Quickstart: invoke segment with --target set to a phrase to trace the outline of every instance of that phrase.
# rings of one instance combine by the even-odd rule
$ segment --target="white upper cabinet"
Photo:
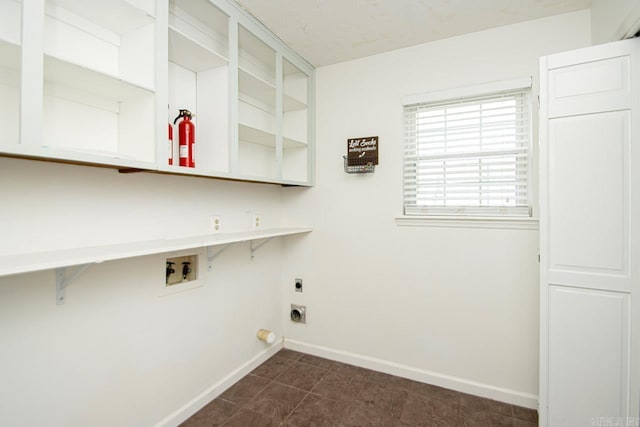
[[[630,59],[623,46],[614,44],[593,47],[588,51],[579,51],[565,56],[549,57],[549,67],[547,92],[548,100],[548,117],[553,118],[572,115],[626,109],[631,108],[631,88]]]
[[[229,0],[0,0],[0,118],[4,131],[0,141],[0,155],[131,169],[286,184],[309,185],[313,184],[313,67],[285,46],[262,25]],[[180,110],[190,110],[195,127],[195,167],[179,166],[179,126],[173,123]],[[168,139],[173,132],[173,145]]]

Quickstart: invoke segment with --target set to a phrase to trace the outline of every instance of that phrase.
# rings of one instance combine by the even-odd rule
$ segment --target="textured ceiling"
[[[235,0],[315,66],[327,65],[435,40],[525,21],[589,8],[592,0]]]

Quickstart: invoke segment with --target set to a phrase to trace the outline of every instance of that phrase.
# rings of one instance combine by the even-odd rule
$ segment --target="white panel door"
[[[548,425],[555,427],[584,427],[598,425],[604,419],[626,421],[628,414],[629,384],[628,372],[629,336],[629,294],[558,286],[549,286],[549,385]]]
[[[630,291],[629,262],[629,174],[630,110],[551,119],[549,125],[549,283],[624,291]]]
[[[616,425],[629,427],[640,422],[640,253],[640,151],[640,39],[632,39],[542,57],[540,63],[540,281],[540,427],[570,427]]]

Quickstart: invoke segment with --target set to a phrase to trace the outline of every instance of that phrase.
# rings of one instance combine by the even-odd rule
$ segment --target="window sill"
[[[395,222],[399,226],[434,227],[457,228],[473,228],[496,229],[539,230],[539,221],[537,218],[523,217],[494,217],[472,216],[456,216],[452,215],[442,216],[423,216],[400,216],[395,218]]]

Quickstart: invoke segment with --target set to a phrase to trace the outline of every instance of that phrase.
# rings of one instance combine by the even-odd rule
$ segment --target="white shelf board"
[[[59,7],[67,10],[93,23],[114,33],[122,35],[139,28],[154,22],[154,17],[144,10],[138,8],[126,0],[47,0],[47,7]]]
[[[79,265],[95,263],[175,251],[213,246],[276,237],[312,232],[312,228],[304,227],[281,227],[252,231],[201,235],[172,239],[165,239],[80,248],[8,255],[0,256],[0,276],[5,276]]]
[[[290,148],[305,148],[309,146],[306,142],[284,136],[283,139],[283,145],[285,149]]]
[[[307,104],[289,95],[285,94],[283,98],[283,108],[284,112],[286,112],[307,109]]]
[[[188,175],[204,177],[208,177],[228,179],[232,179],[235,177],[233,175],[226,171],[217,170],[201,168],[197,167],[193,168],[175,165],[162,164],[157,168],[159,172],[164,172],[174,174]]]
[[[192,26],[210,35],[214,33],[227,40],[229,17],[219,9],[209,0],[170,0],[169,4],[170,18],[169,16],[170,24],[173,20],[172,15],[187,22]]]
[[[131,169],[152,170],[156,168],[155,163],[137,160],[117,153],[106,152],[77,150],[43,146],[34,146],[18,144],[11,145],[0,145],[0,155],[33,159],[38,159],[62,162],[67,163],[75,163],[95,165],[126,169]]]
[[[275,92],[276,94],[275,86],[248,70],[239,66],[238,71],[239,92],[244,93],[251,97],[256,99],[271,107],[275,107]]]
[[[275,134],[269,133],[259,129],[240,123],[239,124],[239,129],[238,140],[243,141],[275,148]]]
[[[223,66],[228,64],[228,60],[223,56],[216,52],[201,44],[178,29],[170,26],[169,29],[169,59],[170,61],[194,72],[198,72]]]
[[[117,77],[102,73],[47,55],[44,56],[44,77],[46,81],[58,84],[94,94],[109,100],[120,101],[136,98],[155,93],[152,89],[143,87],[126,81]]]
[[[14,70],[19,70],[20,66],[21,46],[6,41],[0,40],[0,67],[6,68]]]
[[[243,141],[275,148],[276,139],[276,135],[243,123],[239,123],[239,140]],[[294,138],[289,138],[285,136],[283,139],[283,144],[284,148],[300,148],[309,146],[306,142],[298,140]]]
[[[239,61],[240,64],[250,64],[264,71],[266,76],[275,76],[275,72],[276,52],[270,47],[243,26],[240,24],[238,33]]]

